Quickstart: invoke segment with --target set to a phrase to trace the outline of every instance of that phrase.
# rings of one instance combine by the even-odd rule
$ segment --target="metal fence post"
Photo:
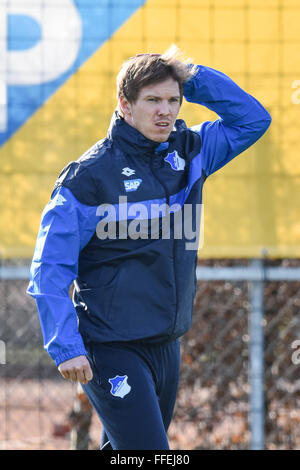
[[[264,313],[263,300],[264,278],[264,263],[262,259],[252,259],[250,265],[255,269],[262,274],[258,278],[249,282],[249,293],[251,309],[250,313],[249,322],[250,348],[250,366],[249,371],[250,393],[250,417],[251,439],[251,450],[264,450],[264,340],[263,321]]]

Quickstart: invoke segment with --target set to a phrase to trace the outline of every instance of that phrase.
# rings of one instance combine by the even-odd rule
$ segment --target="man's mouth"
[[[165,128],[169,127],[170,123],[165,121],[158,121],[160,122],[156,122],[155,125],[161,128]]]

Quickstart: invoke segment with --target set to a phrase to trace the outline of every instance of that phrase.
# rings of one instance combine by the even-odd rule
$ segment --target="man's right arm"
[[[27,291],[36,301],[44,340],[44,347],[59,368],[65,370],[61,363],[86,355],[85,347],[81,336],[78,330],[78,322],[76,312],[69,295],[69,288],[78,273],[78,259],[80,251],[89,241],[95,232],[97,222],[96,207],[84,205],[78,201],[70,190],[60,185],[54,192],[50,201],[46,206],[43,212],[30,272],[30,281]]]
[[[271,122],[271,116],[258,100],[252,96],[238,86],[232,79],[221,72],[202,65],[198,65],[196,74],[184,85],[184,95],[187,102],[197,103],[215,112],[220,117],[214,121],[206,121],[190,128],[200,135],[202,144],[201,149],[201,166],[207,177],[221,168],[256,142],[267,130]]]

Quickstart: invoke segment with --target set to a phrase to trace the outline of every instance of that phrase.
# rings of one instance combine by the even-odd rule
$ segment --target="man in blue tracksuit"
[[[68,164],[58,177],[50,201],[44,209],[31,269],[31,279],[27,292],[36,299],[46,349],[66,379],[80,382],[99,416],[103,426],[102,449],[168,449],[167,430],[171,420],[177,392],[180,358],[179,339],[190,327],[196,286],[197,249],[187,249],[187,243],[191,239],[183,229],[178,237],[178,220],[185,223],[184,209],[190,207],[192,211],[202,203],[202,188],[207,177],[219,169],[258,140],[270,125],[271,117],[261,104],[222,73],[204,66],[192,66],[178,60],[176,51],[163,54],[141,54],[131,58],[123,65],[118,77],[118,108],[113,116],[107,137],[97,143],[79,159]],[[183,97],[188,101],[205,106],[220,116],[216,121],[203,123],[190,129],[177,117]],[[69,298],[69,287],[74,282],[73,300]],[[197,229],[193,216],[192,227]]]

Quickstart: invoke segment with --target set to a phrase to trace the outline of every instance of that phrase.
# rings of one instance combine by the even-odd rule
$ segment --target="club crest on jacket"
[[[178,154],[176,150],[173,152],[168,154],[165,158],[164,160],[168,162],[171,166],[173,170],[177,171],[184,170],[185,166],[185,160],[181,157]]]

